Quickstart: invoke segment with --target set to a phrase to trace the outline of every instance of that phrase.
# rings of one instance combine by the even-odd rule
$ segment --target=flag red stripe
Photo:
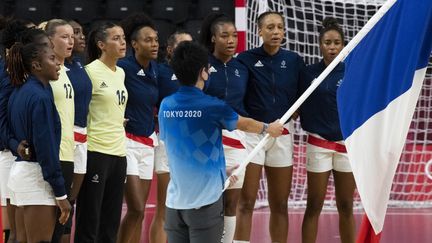
[[[374,231],[366,214],[363,217],[361,225],[359,230],[357,239],[356,243],[379,243],[380,241],[381,235],[381,231],[377,236]]]

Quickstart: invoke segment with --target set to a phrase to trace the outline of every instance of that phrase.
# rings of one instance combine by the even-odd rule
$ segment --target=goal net
[[[346,36],[346,41],[351,40],[354,36],[366,23],[385,1],[385,0],[265,0],[247,0],[247,31],[247,48],[251,49],[261,45],[256,19],[260,13],[268,10],[281,12],[285,18],[286,34],[282,45],[287,49],[299,53],[308,65],[319,61],[321,56],[318,44],[318,28],[325,17],[331,16],[337,18],[343,29]],[[432,179],[428,179],[425,169],[427,162],[432,159],[432,59],[431,57],[421,93],[409,131],[406,142],[393,183],[389,207],[432,207]],[[291,194],[289,200],[290,207],[305,207],[307,194],[307,182],[305,165],[306,136],[299,123],[295,123],[295,130],[294,167]],[[260,184],[256,207],[267,206],[267,185],[264,172]],[[325,203],[325,208],[335,208],[335,193],[333,181],[331,176]],[[360,198],[356,192],[355,199],[355,207],[361,207]]]

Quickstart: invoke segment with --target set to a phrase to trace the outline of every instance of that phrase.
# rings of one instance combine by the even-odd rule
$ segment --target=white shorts
[[[293,165],[293,140],[291,131],[293,131],[292,121],[284,125],[285,131],[284,129],[284,134],[277,138],[271,138],[267,145],[258,152],[256,156],[252,158],[251,163],[268,166],[269,167],[288,167]],[[264,135],[251,133],[246,133],[245,139],[246,147],[248,154],[252,151],[264,137]],[[290,134],[285,134],[287,131]]]
[[[11,193],[11,203],[17,206],[36,205],[44,205],[55,206],[56,202],[54,194],[52,188],[47,181],[43,180],[42,170],[40,164],[36,162],[32,162],[18,161],[20,162],[15,162],[12,166],[8,183]]]
[[[10,198],[10,191],[7,185],[11,168],[16,158],[10,151],[4,150],[5,151],[0,151],[0,188],[1,206],[6,206],[7,202],[8,201],[6,200]]]
[[[148,141],[144,144],[142,141],[138,141],[129,135],[126,138],[126,145],[127,171],[127,175],[134,175],[139,176],[140,179],[151,180],[153,176],[154,160],[154,148],[157,144],[157,138],[154,132],[150,137],[145,140]]]
[[[316,134],[309,134],[307,146],[307,162],[306,167],[307,171],[311,172],[320,173],[329,171],[334,170],[340,172],[352,172],[352,170],[346,152],[343,152],[344,145],[344,141],[340,141],[334,142],[328,141]]]
[[[240,165],[243,159],[247,157],[247,152],[243,142],[245,137],[245,133],[239,130],[230,131],[226,130],[222,130],[223,140],[223,146],[226,163],[226,168],[229,169],[234,167]],[[238,176],[238,181],[227,189],[237,189],[242,188],[244,180],[245,172],[244,169]]]
[[[159,139],[159,135],[157,136],[159,142],[157,147],[155,147],[154,167],[155,172],[158,174],[169,173],[169,165],[168,158],[166,153],[166,149],[165,145],[163,141]]]
[[[79,174],[85,174],[86,172],[87,160],[87,132],[86,128],[78,127],[79,126],[74,126],[75,147],[74,148],[74,173]]]

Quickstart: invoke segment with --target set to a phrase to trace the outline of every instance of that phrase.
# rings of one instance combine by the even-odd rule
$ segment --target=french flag
[[[357,242],[379,242],[379,233],[382,231],[393,178],[403,149],[408,131],[425,76],[432,47],[432,0],[398,0],[376,25],[349,55],[345,62],[346,64],[345,76],[341,85],[338,90],[337,98],[341,127],[357,186],[367,217],[364,218],[364,225],[372,227],[375,233],[370,234],[365,228],[361,229]]]

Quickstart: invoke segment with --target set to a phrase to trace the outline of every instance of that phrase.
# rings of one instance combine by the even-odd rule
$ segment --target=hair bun
[[[322,22],[323,29],[324,28],[326,29],[332,27],[339,28],[339,24],[336,18],[332,17],[326,17]]]

